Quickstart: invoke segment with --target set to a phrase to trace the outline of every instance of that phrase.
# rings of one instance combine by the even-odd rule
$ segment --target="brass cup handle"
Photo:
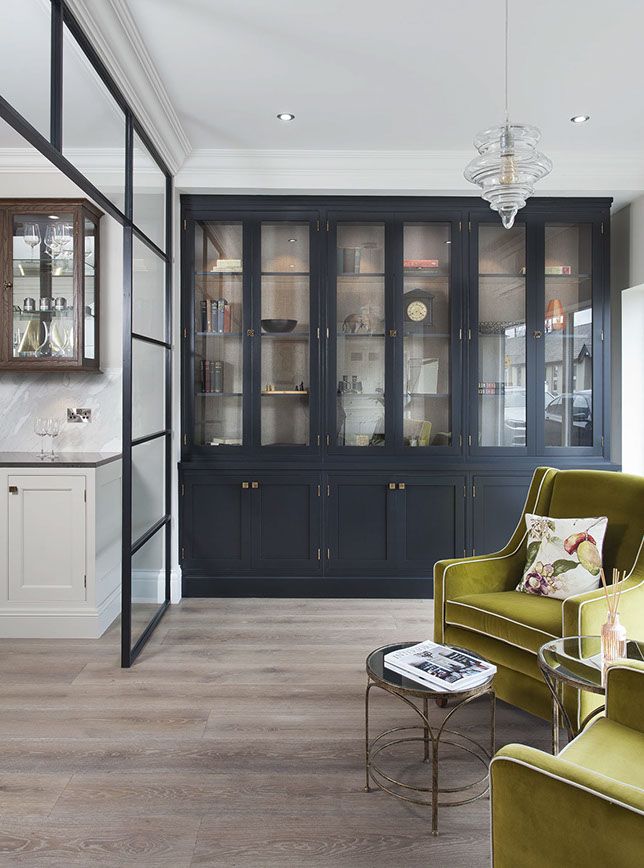
[[[258,489],[259,487],[259,482],[257,481],[253,481],[251,484],[251,488],[254,489]]]
[[[388,488],[391,490],[395,490],[396,488],[396,484],[395,482],[391,482],[388,484]]]
[[[249,482],[244,481],[241,484],[242,489],[249,489],[250,485]]]
[[[542,336],[542,331],[538,330],[534,330],[536,331],[533,331],[533,337],[536,339],[540,339]]]
[[[403,481],[402,483],[398,483],[398,489],[401,490],[405,490],[406,486],[406,485]]]

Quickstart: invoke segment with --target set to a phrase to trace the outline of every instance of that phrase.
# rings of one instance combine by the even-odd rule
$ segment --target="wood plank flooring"
[[[438,838],[431,838],[427,810],[404,804],[380,792],[364,793],[364,661],[369,650],[391,641],[420,640],[431,636],[432,601],[193,599],[171,607],[131,671],[119,669],[119,628],[116,624],[98,641],[0,640],[0,866],[174,866],[337,866],[341,868],[489,866],[489,801],[441,810]],[[519,741],[548,749],[549,725],[499,702],[497,713],[497,744]],[[411,722],[405,705],[375,691],[371,733]],[[460,730],[484,738],[484,707],[475,702],[462,712]],[[392,757],[392,769],[420,775],[430,772],[409,752]],[[475,769],[454,754],[453,764],[440,767],[450,781],[463,782]]]

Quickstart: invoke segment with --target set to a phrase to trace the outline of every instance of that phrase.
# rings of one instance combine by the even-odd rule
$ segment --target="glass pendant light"
[[[508,229],[512,227],[518,210],[525,206],[527,198],[534,193],[534,184],[551,172],[552,166],[550,159],[536,149],[541,135],[537,127],[523,124],[513,124],[509,122],[508,84],[509,0],[505,0],[505,120],[504,124],[482,131],[474,138],[474,145],[479,153],[467,166],[464,172],[465,179],[481,187],[481,196],[490,203],[490,207],[499,213],[504,227]]]

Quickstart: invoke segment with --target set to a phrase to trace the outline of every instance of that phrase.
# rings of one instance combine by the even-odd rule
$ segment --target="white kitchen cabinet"
[[[62,455],[57,462],[19,464],[0,453],[0,534],[2,538],[0,572],[0,636],[16,638],[95,638],[101,635],[120,612],[121,498],[121,460]]]

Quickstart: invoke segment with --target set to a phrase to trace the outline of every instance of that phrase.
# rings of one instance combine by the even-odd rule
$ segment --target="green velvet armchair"
[[[644,854],[644,664],[629,661],[609,667],[607,678],[607,700],[605,716],[597,717],[555,757],[530,747],[514,744],[501,749],[491,762],[491,827],[493,868],[542,868],[547,865],[560,865],[569,868],[587,868],[594,865],[611,865],[623,868],[641,868]]]
[[[563,600],[515,592],[526,560],[525,512],[564,518],[607,515],[608,523],[603,549],[603,560],[609,574],[613,567],[626,572],[620,605],[620,619],[631,638],[644,639],[644,477],[606,471],[567,470],[542,467],[535,470],[522,516],[510,541],[501,551],[489,555],[440,561],[434,567],[435,640],[466,647],[480,654],[497,665],[496,687],[498,697],[540,717],[550,720],[553,702],[537,665],[537,652],[541,645],[555,638],[578,635],[598,635],[606,614],[605,600],[601,589]],[[598,697],[585,693],[578,700],[577,691],[570,690],[565,696],[570,719],[579,723],[598,703]]]

